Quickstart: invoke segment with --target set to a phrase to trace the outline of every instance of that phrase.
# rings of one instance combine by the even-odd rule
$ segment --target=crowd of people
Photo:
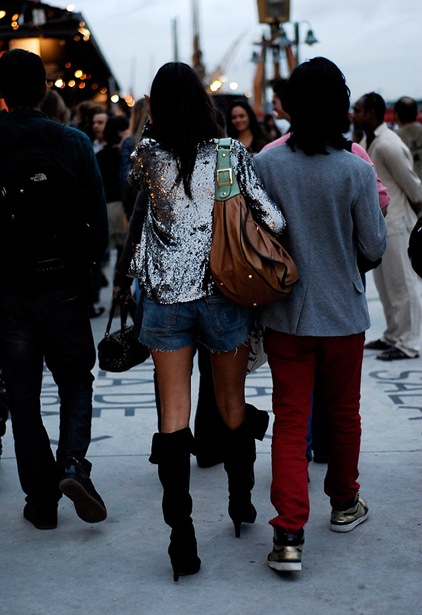
[[[308,465],[313,453],[328,466],[323,487],[331,506],[329,525],[334,532],[349,532],[368,519],[369,507],[359,488],[361,373],[364,349],[375,350],[381,362],[417,358],[420,351],[421,304],[415,276],[407,251],[409,236],[422,211],[421,157],[422,127],[416,122],[417,104],[406,96],[396,102],[397,133],[384,124],[385,102],[377,92],[365,93],[352,106],[345,76],[332,61],[319,56],[296,67],[288,80],[278,79],[273,84],[273,113],[259,120],[246,99],[233,100],[224,113],[218,112],[195,71],[182,62],[168,62],[155,74],[150,95],[138,100],[129,114],[112,114],[94,102],[83,102],[72,116],[57,93],[47,89],[45,68],[39,56],[16,48],[0,57],[0,95],[8,109],[0,118],[2,200],[6,204],[0,226],[0,366],[10,414],[20,483],[25,496],[24,517],[38,529],[56,528],[58,501],[64,494],[72,500],[78,517],[91,524],[107,519],[107,507],[91,481],[91,463],[86,457],[90,441],[95,350],[89,319],[104,313],[99,301],[105,256],[116,250],[113,297],[124,303],[133,302],[133,280],[127,274],[134,243],[140,244],[139,313],[143,313],[139,338],[150,350],[155,369],[158,429],[153,435],[150,460],[158,466],[164,520],[171,530],[168,552],[175,577],[198,573],[201,563],[192,514],[190,459],[195,453],[202,468],[223,462],[228,482],[228,512],[238,538],[243,523],[254,523],[257,513],[251,497],[254,484],[255,440],[264,438],[269,414],[245,402],[245,385],[253,321],[261,324],[273,385],[272,480],[270,498],[275,510],[272,548],[266,563],[277,572],[301,571],[305,529],[309,516]],[[216,145],[223,136],[231,137],[231,164],[254,219],[281,241],[298,266],[300,278],[289,296],[257,310],[232,303],[216,289],[209,266],[215,186]],[[35,135],[75,177],[60,205],[51,201],[52,209],[79,202],[72,210],[73,224],[66,224],[79,254],[60,254],[48,268],[42,260],[25,261],[25,286],[15,236],[24,241],[27,226],[36,233],[37,221],[16,221],[14,189],[20,179],[10,171],[14,152],[31,146]],[[40,396],[44,362],[52,374],[60,397],[60,437],[55,455],[42,420]],[[387,324],[381,339],[365,342],[365,332],[370,325],[364,274],[372,268]],[[190,429],[192,369],[195,352],[200,356],[200,391],[194,434]],[[167,91],[178,91],[169,110]],[[0,422],[0,437],[6,432],[4,411]],[[280,119],[290,126],[282,135]]]

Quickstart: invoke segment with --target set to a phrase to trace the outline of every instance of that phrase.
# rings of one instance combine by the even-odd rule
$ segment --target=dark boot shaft
[[[194,449],[194,440],[190,429],[186,428],[173,433],[154,433],[152,448],[152,457],[158,464],[158,474],[163,487],[163,496],[162,505],[164,520],[172,529],[168,552],[170,557],[174,573],[174,580],[178,581],[179,575],[193,574],[199,571],[201,562],[197,554],[197,544],[191,515],[192,511],[192,500],[189,492],[190,482],[190,456]]]
[[[255,481],[254,474],[254,463],[256,458],[255,437],[246,420],[240,427],[234,430],[225,429],[223,443],[224,467],[227,473],[228,479],[229,503],[228,513],[234,524],[236,537],[240,537],[240,527],[242,522],[250,523],[254,523],[256,516],[256,511],[251,501],[251,492],[254,486]]]
[[[152,456],[158,461],[158,475],[163,488],[163,513],[165,522],[173,529],[177,527],[186,526],[191,523],[192,501],[189,491],[190,485],[190,456],[194,446],[194,440],[190,429],[186,428],[173,433],[154,433],[152,448]]]

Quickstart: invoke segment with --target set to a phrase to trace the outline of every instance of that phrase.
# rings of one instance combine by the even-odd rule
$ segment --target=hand
[[[134,300],[132,296],[131,288],[127,286],[119,286],[115,285],[113,288],[113,299],[115,299],[119,301],[119,302],[127,305],[130,302],[134,302]]]

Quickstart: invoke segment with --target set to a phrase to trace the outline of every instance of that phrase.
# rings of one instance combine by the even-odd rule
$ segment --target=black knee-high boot
[[[251,501],[251,492],[255,483],[254,472],[254,464],[256,456],[255,438],[263,440],[269,419],[267,412],[257,410],[254,406],[247,404],[245,421],[241,426],[234,430],[225,427],[223,443],[224,467],[228,476],[229,503],[228,511],[234,525],[236,537],[240,537],[241,523],[254,523],[256,516],[256,510]]]
[[[173,433],[157,433],[153,435],[152,451],[154,456],[158,461],[158,474],[163,487],[162,509],[165,522],[172,528],[168,551],[173,569],[175,582],[182,575],[194,574],[199,571],[201,562],[197,554],[197,545],[194,528],[191,516],[192,510],[192,500],[189,492],[190,478],[190,455],[193,450],[194,440],[189,427]]]
[[[196,457],[197,465],[202,468],[207,468],[222,463],[223,459],[222,450],[222,432],[224,428],[224,423],[221,416],[216,402],[212,372],[211,354],[208,349],[198,343],[198,366],[200,374],[198,397],[198,401],[196,410],[194,428],[194,434],[196,446]]]

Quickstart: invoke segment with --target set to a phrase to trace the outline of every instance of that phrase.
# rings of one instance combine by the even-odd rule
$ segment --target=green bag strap
[[[232,139],[230,138],[220,138],[217,147],[216,183],[215,188],[215,200],[224,201],[240,193],[240,191],[236,176],[235,176],[231,162],[230,155]]]

